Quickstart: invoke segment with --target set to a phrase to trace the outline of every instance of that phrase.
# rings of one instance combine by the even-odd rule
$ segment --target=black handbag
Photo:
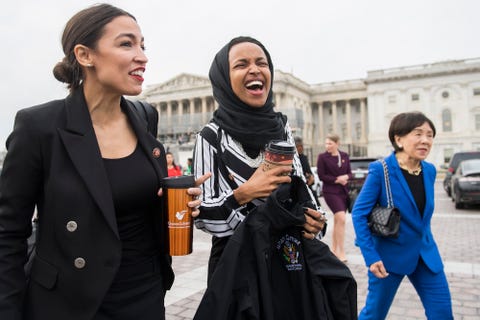
[[[399,210],[394,207],[393,199],[391,191],[389,178],[387,165],[384,159],[380,159],[384,169],[384,177],[386,189],[387,199],[387,207],[383,207],[378,205],[374,208],[368,217],[368,225],[373,235],[384,237],[391,237],[395,238],[398,237],[400,224],[401,215]]]

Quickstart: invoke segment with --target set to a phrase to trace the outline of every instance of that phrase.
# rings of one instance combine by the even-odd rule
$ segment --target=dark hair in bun
[[[65,56],[61,61],[57,63],[53,69],[53,73],[56,79],[64,83],[68,83],[68,88],[72,91],[80,87],[84,77],[83,72],[80,65],[76,59],[74,52],[74,47],[78,44],[86,46],[90,48],[95,48],[104,31],[105,26],[115,18],[121,16],[128,16],[136,20],[134,16],[123,10],[109,4],[98,4],[80,11],[73,16],[66,24],[62,37],[62,45]]]

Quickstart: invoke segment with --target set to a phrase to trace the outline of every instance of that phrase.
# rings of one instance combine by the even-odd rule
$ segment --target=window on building
[[[348,138],[347,133],[347,126],[345,123],[341,125],[341,140],[346,140],[344,139]]]
[[[476,114],[475,117],[475,129],[476,131],[480,131],[480,114]]]
[[[480,88],[474,88],[473,91],[473,95],[478,95],[476,96],[480,95]]]
[[[419,94],[412,94],[411,96],[411,100],[414,101],[418,101],[419,99]]]
[[[443,91],[442,93],[442,97],[446,99],[447,98],[449,97],[449,92],[447,91]]]
[[[361,123],[357,123],[355,126],[355,136],[357,141],[359,141],[361,138]]]
[[[450,132],[452,131],[451,112],[449,109],[446,109],[442,111],[442,124],[443,132]]]

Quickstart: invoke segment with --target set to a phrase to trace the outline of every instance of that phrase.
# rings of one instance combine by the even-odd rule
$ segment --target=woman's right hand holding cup
[[[251,201],[254,199],[268,197],[280,184],[287,183],[291,183],[291,178],[287,175],[292,171],[291,166],[277,166],[265,171],[263,163],[246,182],[233,191],[234,196],[238,203],[242,205]]]

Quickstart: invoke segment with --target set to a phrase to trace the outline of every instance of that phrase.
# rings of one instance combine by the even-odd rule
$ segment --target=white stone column
[[[167,128],[169,129],[171,129],[172,117],[172,101],[167,101]],[[170,131],[172,130],[168,130]]]
[[[332,110],[332,129],[333,133],[340,135],[340,134],[338,131],[338,123],[337,108],[336,101],[332,101],[332,106],[331,104]]]
[[[275,93],[275,107],[278,109],[275,111],[279,111],[278,110],[281,106],[281,93],[277,93],[276,95]]]
[[[347,144],[351,144],[352,142],[352,134],[351,129],[352,125],[351,116],[351,106],[349,98],[348,100],[347,98],[345,108],[346,106],[346,136],[347,134],[345,141]]]
[[[305,121],[305,124],[306,122],[308,127],[307,136],[307,142],[310,146],[312,145],[313,137],[313,125],[312,120],[313,122],[312,114],[312,110],[311,105],[307,102],[305,102],[304,113],[307,117],[308,121]]]
[[[177,113],[179,117],[179,120],[183,114],[183,101],[181,100],[178,101]]]
[[[202,125],[206,124],[207,120],[207,97],[203,97],[201,98],[202,108]]]
[[[192,131],[193,130],[193,126],[195,119],[195,100],[196,99],[192,98],[189,100],[190,106],[189,119],[189,123],[187,129],[188,131]]]
[[[317,144],[319,147],[323,144],[324,140],[324,126],[325,128],[323,113],[323,102],[319,102],[318,105],[318,126],[317,130],[318,138]]]
[[[361,98],[363,99],[360,99],[360,109],[361,129],[361,134],[360,141],[361,143],[365,143],[367,142],[366,131],[367,118],[366,117],[366,110],[365,99]]]

